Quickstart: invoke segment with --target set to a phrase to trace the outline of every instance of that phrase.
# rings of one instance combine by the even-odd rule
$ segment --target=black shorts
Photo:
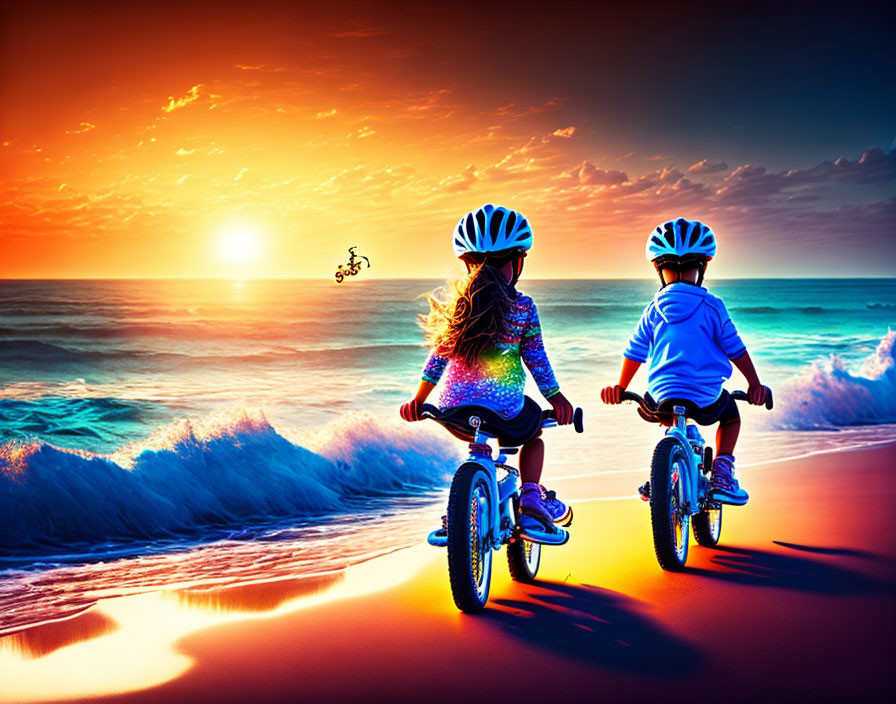
[[[684,406],[686,410],[686,417],[691,419],[699,425],[711,425],[717,422],[723,425],[738,421],[740,417],[736,402],[732,399],[727,391],[723,390],[718,399],[706,407],[699,407],[692,401],[685,399],[666,399],[659,404],[647,392],[644,397],[644,407],[639,407],[638,412],[646,421],[671,425],[673,417],[672,410],[674,406]]]
[[[467,442],[473,442],[473,429],[469,424],[470,417],[475,416],[480,418],[482,430],[498,438],[500,445],[504,447],[518,447],[535,438],[541,433],[544,411],[533,399],[525,396],[523,408],[518,415],[510,419],[504,419],[492,409],[475,405],[463,405],[445,409],[438,421],[455,436]]]

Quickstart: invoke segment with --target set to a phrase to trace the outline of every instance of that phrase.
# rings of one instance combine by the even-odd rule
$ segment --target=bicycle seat
[[[433,418],[456,437],[467,442],[472,442],[474,430],[469,421],[474,416],[480,419],[480,431],[498,439],[501,447],[519,447],[538,435],[545,417],[543,409],[533,400],[526,396],[522,412],[512,419],[504,419],[492,409],[476,405],[465,405],[448,408],[440,412],[438,418]]]
[[[645,399],[645,402],[640,405],[637,410],[642,419],[652,423],[659,423],[665,425],[671,425],[674,419],[674,408],[677,406],[685,408],[685,418],[693,419],[697,416],[701,415],[699,407],[692,401],[685,399],[669,399],[665,400],[659,404],[653,404],[649,402],[653,399]]]

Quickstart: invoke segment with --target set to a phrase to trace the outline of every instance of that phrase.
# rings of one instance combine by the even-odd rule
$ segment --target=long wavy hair
[[[508,318],[512,304],[506,278],[502,271],[494,266],[481,262],[471,264],[467,276],[455,282],[445,297],[440,299],[435,292],[426,295],[431,307],[429,313],[421,316],[421,324],[427,335],[427,343],[444,357],[460,359],[467,363],[474,363],[484,350],[493,345],[509,330]]]

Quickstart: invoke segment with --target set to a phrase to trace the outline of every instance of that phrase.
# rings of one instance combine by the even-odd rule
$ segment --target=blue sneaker
[[[441,518],[441,527],[433,531],[428,535],[427,540],[429,544],[438,547],[445,547],[447,544],[447,515],[443,515]]]
[[[569,539],[569,532],[550,523],[544,523],[540,518],[538,519],[525,515],[520,516],[519,534],[519,538],[525,541],[547,545],[558,546],[566,544]]]
[[[520,509],[522,513],[540,520],[546,524],[558,523],[568,527],[572,521],[572,508],[556,498],[555,491],[549,491],[539,484],[531,483],[525,483],[521,489],[520,498]]]
[[[745,505],[749,499],[748,493],[740,487],[738,480],[734,476],[734,457],[726,455],[720,455],[713,460],[712,473],[710,481],[710,498],[719,502],[734,505]]]

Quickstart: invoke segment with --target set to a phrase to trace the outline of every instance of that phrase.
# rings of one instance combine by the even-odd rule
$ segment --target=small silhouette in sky
[[[349,248],[349,259],[346,265],[339,264],[335,273],[335,278],[337,283],[342,283],[346,277],[354,276],[358,274],[362,267],[362,259],[370,269],[370,262],[367,257],[356,255],[354,250],[357,249],[357,245]]]

